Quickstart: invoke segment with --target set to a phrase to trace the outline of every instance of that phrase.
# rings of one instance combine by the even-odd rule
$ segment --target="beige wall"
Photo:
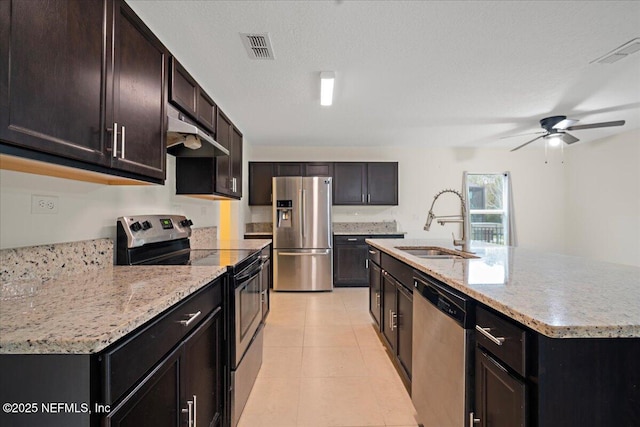
[[[168,156],[166,185],[132,186],[109,186],[0,170],[0,248],[8,248],[109,237],[114,239],[116,218],[124,215],[169,213],[186,215],[194,221],[195,227],[219,226],[221,202],[203,200],[175,195],[175,158]],[[31,214],[31,194],[57,196],[59,200],[59,212],[53,215]],[[238,237],[238,232],[243,226],[240,202],[229,202],[233,214],[229,234],[233,237]],[[221,235],[223,231],[220,227],[217,234]]]
[[[640,266],[640,129],[618,135],[614,137],[585,144],[578,144],[571,148],[571,155],[566,163],[565,177],[566,199],[566,253],[600,260]]]
[[[399,205],[394,207],[333,207],[334,221],[369,221],[396,220],[401,230],[408,232],[408,237],[423,238],[450,238],[452,232],[459,233],[459,226],[451,224],[443,226],[434,225],[429,232],[423,231],[423,226],[434,195],[440,190],[446,188],[460,189],[462,185],[462,172],[497,173],[509,170],[512,174],[517,230],[521,246],[560,252],[564,250],[564,167],[556,156],[551,157],[549,163],[545,165],[544,150],[536,148],[511,153],[507,150],[473,149],[428,149],[417,147],[269,147],[253,146],[251,160],[349,161],[383,160],[399,162]],[[460,212],[454,198],[449,199],[441,198],[435,209],[437,215]],[[270,221],[271,215],[269,208],[253,207],[248,210],[247,220],[252,221]]]

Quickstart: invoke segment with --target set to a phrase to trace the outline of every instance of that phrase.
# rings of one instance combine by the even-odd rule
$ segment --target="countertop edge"
[[[427,274],[445,283],[455,289],[531,329],[549,338],[640,338],[640,325],[581,325],[577,326],[569,325],[552,325],[521,312],[476,290],[470,288],[456,280],[430,269],[426,266],[418,263],[407,257],[388,248],[384,242],[378,242],[374,239],[367,239],[366,243],[399,260],[415,269]],[[459,260],[464,263],[470,260]]]

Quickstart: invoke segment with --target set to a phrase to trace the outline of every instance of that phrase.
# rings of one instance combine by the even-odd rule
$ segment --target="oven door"
[[[235,285],[235,358],[234,369],[238,366],[262,320],[262,304],[261,283],[262,259],[258,259],[237,275],[234,277]]]

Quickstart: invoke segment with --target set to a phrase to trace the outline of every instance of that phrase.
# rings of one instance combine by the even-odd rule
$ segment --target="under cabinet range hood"
[[[168,119],[167,136],[167,153],[179,157],[206,157],[229,156],[229,151],[215,140],[214,138],[202,129],[194,122],[185,117],[181,112],[171,105],[167,105],[167,115]]]

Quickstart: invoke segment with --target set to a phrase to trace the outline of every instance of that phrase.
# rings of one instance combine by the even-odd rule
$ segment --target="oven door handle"
[[[263,262],[259,259],[258,261],[253,263],[257,266],[253,268],[247,273],[235,276],[235,279],[236,283],[243,282],[249,280],[258,275],[259,275],[262,270],[263,266]]]

